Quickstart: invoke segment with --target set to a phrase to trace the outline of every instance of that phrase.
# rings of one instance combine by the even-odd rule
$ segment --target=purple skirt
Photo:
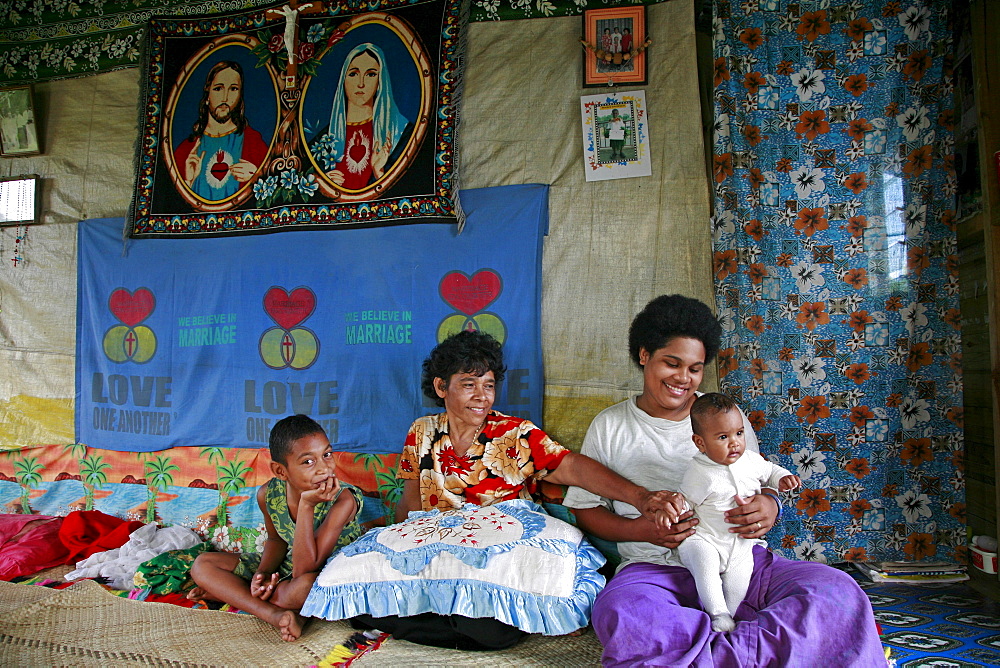
[[[592,615],[593,628],[604,647],[603,666],[694,666],[706,668],[768,666],[787,668],[822,666],[884,668],[887,664],[868,597],[849,574],[816,562],[787,560],[757,545],[754,549],[754,570],[747,596],[735,614],[736,628],[728,633],[713,632],[709,616],[702,611],[693,578],[685,568],[641,563],[631,564],[614,576],[596,599]]]

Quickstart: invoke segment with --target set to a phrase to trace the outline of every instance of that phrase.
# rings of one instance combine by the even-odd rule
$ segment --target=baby
[[[732,526],[725,521],[725,512],[743,503],[742,499],[760,493],[762,486],[786,492],[802,485],[799,477],[766,460],[755,451],[746,451],[743,416],[733,399],[724,394],[708,393],[697,398],[690,411],[693,438],[698,450],[685,474],[679,491],[700,520],[696,533],[684,540],[677,549],[682,562],[692,573],[704,609],[711,618],[713,631],[726,632],[735,629],[733,615],[747,593],[754,565],[752,550],[757,541],[744,539],[728,530]],[[675,506],[666,512],[673,523],[684,509]]]

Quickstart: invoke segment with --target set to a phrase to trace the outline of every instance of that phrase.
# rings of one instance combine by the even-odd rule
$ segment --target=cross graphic
[[[286,363],[290,363],[292,356],[292,349],[294,345],[289,333],[286,332],[283,336],[281,345],[282,347],[282,357]]]
[[[126,344],[126,352],[128,357],[131,358],[135,351],[135,345],[137,341],[134,331],[130,329],[125,339]]]
[[[267,10],[266,17],[270,19],[285,18],[285,24],[283,36],[284,45],[288,55],[288,64],[285,75],[285,89],[296,89],[298,37],[298,20],[299,14],[314,14],[324,11],[323,3],[316,1],[301,3],[297,0],[290,0],[289,4],[283,5],[282,7]]]

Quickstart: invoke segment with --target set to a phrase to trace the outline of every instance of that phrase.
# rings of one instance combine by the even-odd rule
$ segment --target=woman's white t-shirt
[[[587,431],[581,453],[596,460],[628,479],[653,491],[665,490],[677,491],[693,457],[698,451],[692,439],[692,431],[689,417],[679,421],[652,417],[638,407],[633,397],[606,409],[596,416]],[[642,562],[666,565],[682,565],[673,550],[646,542],[620,542],[618,548],[623,561],[621,567],[634,562]],[[598,496],[579,487],[570,487],[563,502],[565,506],[572,508],[591,508],[601,506],[623,517],[633,519],[642,514],[630,504]],[[759,452],[758,440],[743,411],[747,449]]]

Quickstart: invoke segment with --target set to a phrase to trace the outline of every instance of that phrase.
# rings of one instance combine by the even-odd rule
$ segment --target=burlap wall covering
[[[601,91],[581,88],[580,17],[471,24],[460,141],[463,184],[469,188],[526,183],[551,183],[550,234],[544,247],[543,334],[546,374],[545,428],[569,446],[577,449],[593,414],[641,388],[641,376],[628,359],[626,347],[628,321],[653,295],[678,291],[712,303],[710,226],[695,51],[694,15],[691,1],[677,0],[648,7],[650,69],[646,91],[653,165],[652,177],[586,183],[582,159],[579,96]],[[45,155],[0,161],[0,174],[36,173],[45,177],[45,224],[29,228],[22,266],[11,267],[14,230],[0,230],[3,266],[0,272],[0,446],[71,442],[75,313],[75,222],[81,219],[124,215],[129,203],[139,86],[137,69],[39,84],[36,91]]]

